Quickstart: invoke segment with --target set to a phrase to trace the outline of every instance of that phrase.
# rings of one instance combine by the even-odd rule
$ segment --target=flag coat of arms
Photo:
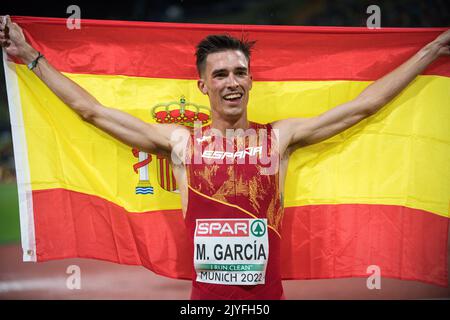
[[[282,226],[282,279],[312,279],[366,276],[370,265],[380,266],[382,276],[447,285],[447,246],[450,188],[450,60],[443,58],[434,63],[381,111],[342,133],[321,143],[299,149],[291,155],[285,186],[285,211]],[[80,29],[68,30],[64,19],[24,17],[12,17],[22,27],[28,40],[58,69],[93,95],[104,105],[122,110],[151,123],[201,114],[207,122],[209,101],[196,86],[195,45],[208,34],[227,33],[257,41],[251,64],[254,82],[248,107],[250,121],[266,123],[286,118],[315,116],[354,98],[371,83],[398,66],[444,30],[437,28],[368,30],[364,28],[213,25],[83,20]],[[98,259],[132,265],[141,265],[158,274],[174,278],[191,279],[193,258],[187,247],[188,240],[175,179],[166,159],[134,150],[87,123],[62,103],[23,63],[3,55],[18,182],[23,258],[27,262],[77,257]],[[190,102],[195,111],[179,112]],[[158,111],[153,108],[160,105],[170,107]]]

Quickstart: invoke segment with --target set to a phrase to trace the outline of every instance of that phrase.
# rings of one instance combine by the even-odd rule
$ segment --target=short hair
[[[218,35],[210,35],[205,38],[198,43],[196,53],[196,62],[197,70],[200,77],[205,69],[206,65],[206,60],[208,55],[213,53],[220,52],[228,50],[238,50],[242,52],[245,56],[250,67],[250,61],[251,51],[256,42],[257,41],[249,41],[243,37],[240,39],[235,38],[227,34],[222,34]]]

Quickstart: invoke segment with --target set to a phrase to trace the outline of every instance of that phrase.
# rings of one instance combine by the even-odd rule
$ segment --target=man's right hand
[[[181,154],[186,144],[171,140],[175,130],[180,133],[177,138],[189,139],[189,130],[182,126],[174,124],[151,124],[122,111],[104,106],[97,101],[90,93],[66,76],[54,68],[45,57],[40,59],[33,71],[65,104],[71,108],[85,120],[126,144],[139,150],[162,155],[170,158],[173,151]],[[38,52],[28,44],[20,27],[16,23],[12,23],[9,16],[0,16],[0,43],[9,55],[16,57],[28,64],[38,56]]]
[[[12,22],[9,15],[4,16],[0,16],[0,44],[5,50],[8,55],[19,58],[27,64],[36,58],[36,51],[28,44],[22,31],[18,24]]]

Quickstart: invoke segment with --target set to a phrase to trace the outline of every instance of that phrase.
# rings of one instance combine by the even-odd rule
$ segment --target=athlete
[[[165,156],[171,161],[180,192],[185,222],[192,239],[193,269],[192,299],[283,299],[280,265],[280,229],[283,212],[283,194],[285,175],[290,154],[298,148],[320,142],[341,132],[374,114],[398,94],[418,75],[440,56],[450,56],[450,30],[443,33],[420,50],[402,65],[370,85],[354,99],[315,117],[286,119],[263,125],[251,122],[247,119],[247,108],[252,82],[250,59],[253,42],[239,40],[227,35],[209,35],[198,44],[196,52],[199,90],[209,98],[211,110],[211,124],[202,130],[202,135],[197,137],[186,127],[175,124],[150,124],[121,111],[102,105],[89,93],[54,68],[48,60],[28,44],[20,27],[11,21],[9,16],[1,16],[0,42],[6,53],[20,59],[68,106],[84,120],[130,146],[149,153]],[[261,132],[266,133],[265,152],[279,161],[276,170],[267,170],[267,164],[249,161],[251,157],[261,153],[258,143],[250,147],[245,140],[239,140],[237,135],[230,138],[229,131],[238,129],[249,130],[259,137]],[[235,240],[239,234],[248,236],[250,228],[254,237],[241,242]],[[194,161],[196,147],[200,150],[200,161]],[[231,231],[236,237],[231,238],[221,237]],[[210,148],[223,146],[220,152]],[[204,237],[207,233],[215,236]]]

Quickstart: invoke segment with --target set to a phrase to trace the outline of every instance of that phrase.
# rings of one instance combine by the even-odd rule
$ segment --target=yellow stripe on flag
[[[345,132],[319,144],[300,149],[291,156],[285,188],[285,206],[321,204],[356,203],[398,205],[429,211],[447,218],[450,189],[450,127],[446,121],[450,118],[450,78],[437,76],[419,76],[405,91],[378,113]],[[137,160],[129,148],[83,121],[60,101],[48,88],[23,66],[17,65],[30,165],[32,190],[60,188],[96,195],[134,212],[180,208],[179,195],[165,191],[159,187],[156,168],[157,158],[153,157],[149,170],[150,181],[154,189],[154,195],[136,195],[134,191],[139,179],[132,166]],[[254,82],[248,112],[250,120],[264,123],[291,117],[312,117],[355,97],[371,82],[343,81],[290,81],[284,82]],[[208,98],[200,93],[194,80],[158,79],[118,76],[65,74],[86,89],[105,105],[123,110],[148,122],[154,122],[149,111],[157,103],[173,101],[184,95],[188,101],[208,106]]]

